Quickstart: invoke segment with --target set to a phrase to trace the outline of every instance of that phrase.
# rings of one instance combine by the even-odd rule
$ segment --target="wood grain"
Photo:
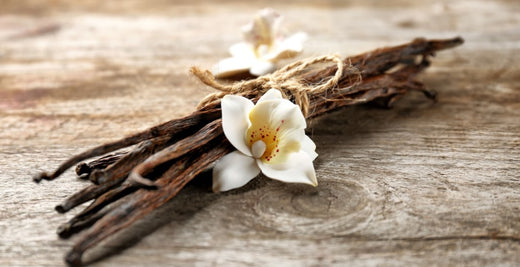
[[[422,78],[427,86],[438,91],[440,99],[435,104],[418,94],[407,95],[388,110],[370,106],[348,108],[313,121],[309,131],[317,146],[316,170],[320,184],[316,189],[284,184],[260,177],[242,189],[222,194],[209,192],[209,174],[202,175],[165,206],[85,256],[96,266],[201,265],[305,265],[497,265],[512,266],[520,264],[520,48],[520,5],[514,1],[423,1],[393,0],[382,3],[371,1],[297,1],[289,3],[264,2],[243,4],[239,1],[216,1],[209,4],[196,1],[50,1],[8,1],[3,2],[0,11],[0,204],[0,266],[59,266],[74,240],[60,240],[55,232],[57,227],[75,214],[54,213],[54,206],[87,184],[74,178],[73,170],[51,183],[33,184],[30,176],[40,171],[51,170],[71,155],[104,142],[111,141],[176,117],[191,113],[200,99],[211,91],[188,75],[188,68],[193,65],[207,68],[227,55],[227,47],[240,40],[239,28],[260,8],[271,6],[283,14],[290,29],[306,31],[310,36],[303,57],[335,52],[351,55],[379,47],[407,42],[416,37],[445,38],[461,35],[467,41],[462,47],[439,54]]]

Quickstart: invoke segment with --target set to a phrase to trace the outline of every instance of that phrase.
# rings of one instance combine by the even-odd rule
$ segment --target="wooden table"
[[[413,1],[409,0],[375,1],[312,1],[243,3],[239,1],[216,1],[206,4],[201,1],[2,1],[0,10],[0,192],[0,266],[54,266],[63,264],[62,257],[75,240],[60,240],[55,233],[56,227],[79,211],[63,215],[54,212],[54,206],[85,185],[71,170],[54,182],[33,183],[30,177],[40,171],[52,170],[67,157],[98,144],[116,139],[192,111],[200,99],[212,91],[188,74],[189,67],[195,65],[206,68],[227,56],[227,48],[241,39],[240,28],[261,8],[271,6],[286,17],[288,29],[306,31],[310,37],[301,58],[336,52],[346,56],[383,46],[400,44],[421,36],[432,38],[449,38],[460,35],[467,41],[462,47],[440,53],[421,79],[440,94],[436,104],[417,94],[409,94],[389,110],[366,106],[347,108],[312,122],[310,133],[320,155],[315,164],[320,185],[315,189],[260,178],[242,189],[223,194],[212,194],[204,181],[189,185],[177,198],[85,256],[97,266],[202,266],[279,265],[283,266],[374,265],[520,265],[520,15],[519,1]]]

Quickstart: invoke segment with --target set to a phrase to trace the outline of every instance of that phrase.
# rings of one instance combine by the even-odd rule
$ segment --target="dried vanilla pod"
[[[439,40],[417,39],[407,44],[379,49],[338,61],[336,57],[321,57],[337,64],[318,69],[309,68],[317,62],[310,60],[291,64],[269,77],[262,76],[256,79],[237,83],[228,87],[217,82],[211,74],[197,69],[192,70],[201,81],[221,91],[206,98],[195,112],[185,117],[172,120],[114,142],[104,144],[79,154],[66,161],[51,174],[43,173],[33,178],[35,182],[55,179],[69,168],[89,158],[103,156],[99,159],[78,165],[77,174],[85,176],[94,183],[70,197],[57,207],[58,212],[65,212],[86,201],[95,199],[90,205],[58,229],[59,236],[65,238],[84,229],[66,258],[68,264],[79,265],[84,252],[115,233],[127,227],[171,199],[191,180],[233,149],[222,132],[221,122],[220,98],[228,93],[238,94],[255,101],[269,88],[274,87],[281,90],[285,97],[299,105],[303,111],[307,120],[323,115],[341,107],[381,100],[390,105],[398,98],[410,91],[420,91],[430,98],[434,98],[435,94],[427,89],[415,76],[429,66],[430,58],[435,52],[463,44],[462,38],[458,38]],[[110,154],[117,150],[137,145],[126,152]]]

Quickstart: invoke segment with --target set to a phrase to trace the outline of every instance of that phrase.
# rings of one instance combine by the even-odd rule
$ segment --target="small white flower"
[[[299,107],[288,100],[283,98],[279,90],[271,89],[258,100],[256,105],[250,100],[240,96],[232,95],[226,95],[222,100],[222,124],[225,135],[229,141],[237,150],[225,156],[217,162],[213,170],[213,191],[217,192],[229,190],[243,186],[261,172],[267,177],[285,182],[310,184],[316,187],[317,183],[313,162],[317,155],[314,142],[305,133],[306,121]]]
[[[302,51],[302,46],[307,37],[306,33],[300,32],[286,38],[281,31],[281,27],[282,17],[271,9],[263,9],[258,13],[253,22],[243,27],[242,29],[244,36],[245,42],[237,43],[230,48],[231,57],[220,61],[214,69],[213,74],[218,78],[228,77],[249,71],[253,75],[260,76],[274,71],[276,67],[275,63],[282,59],[294,57]]]

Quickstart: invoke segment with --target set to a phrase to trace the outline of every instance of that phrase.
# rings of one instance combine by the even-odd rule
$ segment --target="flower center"
[[[247,130],[246,140],[249,145],[252,153],[255,158],[263,160],[264,162],[268,162],[272,160],[276,156],[279,151],[279,135],[280,127],[275,128],[270,125],[265,124],[260,126],[254,124]],[[282,119],[281,124],[285,123]]]
[[[255,34],[255,48],[261,45],[265,45],[269,47],[273,42],[272,34],[273,35],[271,27],[272,27],[266,20],[266,18],[260,17],[256,17],[255,20],[254,25],[256,29]]]

